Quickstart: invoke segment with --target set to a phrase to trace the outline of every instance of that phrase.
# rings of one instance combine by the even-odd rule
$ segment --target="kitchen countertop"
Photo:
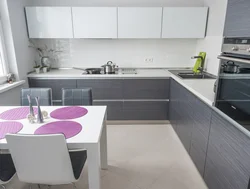
[[[81,78],[92,79],[101,78],[106,79],[127,78],[125,79],[142,78],[148,78],[152,79],[153,78],[157,79],[162,78],[168,78],[172,77],[174,79],[193,93],[206,103],[211,106],[213,105],[214,99],[214,95],[213,88],[215,80],[216,79],[182,79],[173,74],[168,71],[169,69],[135,69],[137,70],[137,74],[123,74],[119,72],[117,73],[119,74],[111,74],[107,75],[103,74],[98,75],[98,74],[89,75],[85,74],[81,74],[84,72],[82,70],[74,69],[52,69],[50,72],[37,74],[36,73],[32,73],[28,75],[28,77],[33,78],[54,78],[52,79],[60,78],[77,79]]]
[[[100,78],[107,79],[126,78],[168,78],[170,77],[170,73],[163,69],[135,69],[137,70],[137,74],[122,74],[120,71],[116,74],[91,74],[93,75],[87,74],[81,74],[85,71],[82,70],[74,69],[53,69],[49,72],[45,73],[41,73],[37,74],[38,73],[32,73],[28,74],[28,77],[33,78],[67,78],[71,79],[78,78],[86,78],[91,79]]]

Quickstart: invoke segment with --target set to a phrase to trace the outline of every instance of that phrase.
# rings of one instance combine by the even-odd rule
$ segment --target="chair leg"
[[[29,185],[29,189],[32,189],[32,185]]]
[[[73,185],[73,189],[77,189],[76,185],[74,184],[76,183],[70,183]]]
[[[39,184],[38,183],[38,188],[41,189],[41,185]]]
[[[4,185],[0,185],[2,189],[6,189]]]

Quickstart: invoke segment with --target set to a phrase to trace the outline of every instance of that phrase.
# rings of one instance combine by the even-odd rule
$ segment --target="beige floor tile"
[[[185,150],[176,134],[170,125],[108,125],[108,170],[101,170],[101,181],[102,189],[205,189],[206,187],[201,177],[195,167],[189,156]],[[75,185],[80,189],[88,189],[87,165],[86,164],[80,179]],[[17,181],[17,179],[8,186],[16,186],[12,189],[21,189],[28,188],[28,186]],[[72,189],[72,185],[64,185],[62,186],[53,186],[52,189]],[[38,189],[35,186],[34,189]]]

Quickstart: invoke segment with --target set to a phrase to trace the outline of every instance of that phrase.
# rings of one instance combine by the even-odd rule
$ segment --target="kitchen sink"
[[[177,75],[183,79],[215,79],[215,77],[209,74],[205,73],[199,74],[195,74],[191,72],[189,73],[178,73]]]

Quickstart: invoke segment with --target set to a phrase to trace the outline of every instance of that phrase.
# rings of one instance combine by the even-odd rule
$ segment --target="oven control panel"
[[[250,39],[248,38],[224,38],[224,42],[222,46],[222,52],[227,53],[243,55],[250,55]]]

